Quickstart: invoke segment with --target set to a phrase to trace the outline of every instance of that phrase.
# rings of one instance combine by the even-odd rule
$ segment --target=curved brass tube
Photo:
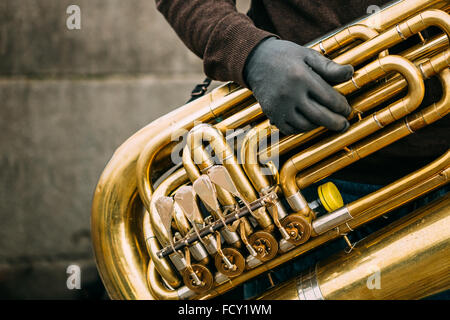
[[[160,218],[156,211],[155,202],[159,197],[168,195],[177,188],[188,181],[188,178],[195,180],[200,174],[197,168],[190,158],[189,159],[185,158],[190,155],[190,152],[185,154],[183,151],[183,159],[184,169],[179,169],[162,182],[154,192],[152,199],[150,202],[150,221],[157,238],[162,244],[167,245],[169,244],[168,239],[168,235],[160,220]],[[259,116],[262,112],[258,104],[255,104],[237,113],[238,117],[231,117],[219,123],[222,130],[233,129],[246,123],[250,119],[242,120],[242,116],[247,115],[252,115],[251,119]],[[162,271],[161,274],[168,282],[167,276],[170,280],[170,275],[166,275],[166,272]],[[229,205],[233,205],[235,201],[233,197],[230,201],[228,197]],[[156,251],[152,249],[151,255],[156,255]],[[157,263],[156,265],[158,271],[160,270]]]
[[[389,4],[387,8],[383,9],[383,11],[374,14],[357,23],[362,24],[381,32],[393,26],[403,20],[402,17],[407,16],[411,16],[421,11],[429,9],[444,9],[447,5],[446,1],[438,0],[429,1],[427,0],[421,0],[417,1],[399,1],[393,4]]]
[[[407,87],[407,81],[400,75],[394,77],[380,86],[363,93],[357,97],[351,100],[350,105],[354,111],[349,117],[350,120],[358,113],[363,113],[370,110],[380,104],[394,97]],[[267,163],[277,156],[283,154],[292,150],[306,142],[316,138],[327,130],[323,127],[319,127],[315,129],[304,133],[288,136],[281,138],[278,144],[269,146],[259,152],[258,156],[261,163]],[[421,62],[418,66],[424,78],[429,78],[433,76],[442,69],[449,65],[450,57],[449,50],[447,49]],[[438,37],[426,44],[417,46],[414,50],[401,53],[403,57],[409,60],[414,60],[433,50],[429,49],[435,46],[441,47],[444,43],[448,45],[448,39],[446,35]]]
[[[202,174],[195,164],[192,158],[190,149],[189,145],[186,145],[183,150],[182,161],[183,159],[183,165],[185,169],[188,174],[190,181],[193,182]],[[218,186],[215,186],[216,190],[219,201],[225,208],[234,208],[237,203],[234,197],[229,192]],[[210,159],[205,149],[200,148],[196,151],[201,155],[202,163],[207,167],[213,166],[214,162]],[[254,231],[250,223],[246,217],[242,217],[241,220],[245,226],[246,235],[249,235]],[[214,210],[210,210],[211,215],[216,219],[220,218]]]
[[[188,145],[186,145],[183,150],[182,161],[183,159],[183,165],[187,172],[189,177],[190,181],[193,182],[201,175],[200,171],[193,161],[190,149]],[[237,203],[233,196],[228,192],[220,187],[216,186],[216,190],[218,195],[218,198],[221,204],[226,207],[234,207]],[[210,158],[206,151],[202,148],[197,150],[198,154],[197,156],[200,154],[203,163],[206,167],[210,167],[214,165],[214,162]],[[215,215],[212,211],[211,213]]]
[[[440,28],[450,37],[450,16],[443,11],[435,9],[422,12],[405,21],[400,23],[396,26],[391,28],[372,39],[367,41],[356,47],[346,52],[334,59],[335,62],[341,64],[351,64],[355,66],[363,62],[369,58],[401,42],[415,34],[431,26],[436,26]]]
[[[353,80],[335,87],[342,93],[346,94],[350,93],[370,82],[392,71],[396,71],[403,75],[409,86],[408,94],[400,100],[366,118],[352,125],[345,133],[332,136],[309,148],[299,153],[287,161],[282,168],[280,174],[280,180],[283,191],[287,199],[293,210],[307,216],[311,214],[310,209],[306,201],[301,194],[295,180],[297,173],[366,136],[375,132],[392,122],[408,114],[419,106],[424,96],[424,86],[422,78],[418,70],[412,63],[405,59],[398,56],[387,56],[376,60],[355,73]]]
[[[401,139],[442,118],[450,112],[450,70],[447,68],[440,72],[439,78],[441,82],[443,90],[443,95],[440,101],[431,105],[424,109],[407,117],[404,122],[398,122],[377,134],[361,141],[354,146],[348,147],[348,151],[343,150],[338,154],[309,168],[296,176],[296,184],[300,190],[305,188],[316,182],[321,180],[349,165]]]
[[[280,192],[278,185],[278,170],[274,163],[269,163],[264,166],[268,173],[264,173],[258,158],[258,148],[259,142],[267,137],[271,136],[273,132],[278,132],[278,129],[274,126],[270,125],[270,121],[266,120],[249,130],[243,140],[241,146],[241,156],[242,166],[249,179],[259,194],[263,195],[273,190],[278,193]],[[281,229],[280,220],[289,215],[279,199],[267,208],[271,214],[275,224],[282,232],[286,233],[285,229]],[[270,151],[280,153],[277,149],[278,143],[271,141],[273,147]]]
[[[396,75],[381,86],[363,93],[351,101],[351,105],[354,111],[362,113],[367,111],[380,104],[394,97],[404,89],[407,87],[407,81],[400,75]],[[415,62],[421,72],[424,79],[430,78],[440,72],[439,71],[448,66],[449,62],[449,50],[447,49],[429,58],[418,63]],[[405,54],[407,56],[401,56],[412,61],[426,53],[428,47],[427,45],[423,45],[413,51]],[[445,34],[444,38],[448,38]]]
[[[444,51],[449,45],[449,37],[445,34],[441,34],[443,35],[436,36],[429,40],[424,43],[421,43],[408,49],[399,54],[403,57],[411,61],[415,60],[425,55],[435,55],[436,52]]]
[[[234,114],[228,115],[229,111],[217,118],[216,121],[221,121],[213,125],[224,134],[228,129],[237,128],[257,120],[263,116],[263,114],[259,104],[253,103],[248,107],[242,106],[243,110],[237,110]],[[170,159],[174,148],[181,142],[176,139],[182,137],[174,137],[175,139],[158,152],[153,160],[151,174],[157,176],[160,172],[170,169],[171,160]],[[233,83],[228,83],[224,86],[227,88],[235,86]],[[161,166],[161,163],[168,163],[170,166]],[[220,87],[216,89],[223,89]]]
[[[191,157],[189,146],[186,145],[183,149],[182,156],[183,167],[184,167],[188,176],[190,181],[192,182],[199,178],[201,174],[200,170],[197,167]]]
[[[235,129],[245,125],[253,122],[261,118],[263,115],[260,105],[256,103],[232,115],[218,123],[214,125],[215,128],[224,134],[225,134],[227,130]]]
[[[147,273],[147,281],[148,285],[151,289],[153,295],[152,300],[182,300],[189,299],[196,294],[185,286],[182,287],[176,290],[171,290],[165,287],[161,280],[153,262],[154,261],[150,261],[148,266]]]
[[[271,184],[267,176],[261,170],[258,158],[258,144],[261,139],[271,135],[272,130],[279,130],[272,126],[271,127],[269,119],[264,121],[248,131],[242,142],[241,149],[241,159],[244,170],[250,180],[255,188],[260,193],[271,186]]]
[[[365,25],[360,24],[356,24],[347,27],[343,30],[321,41],[317,44],[310,48],[322,53],[324,55],[328,55],[349,44],[357,40],[361,40],[366,41],[375,37],[379,35],[379,34],[376,30]],[[380,57],[388,55],[388,51],[386,50],[380,54]]]
[[[157,299],[164,300],[179,300],[179,298],[176,290],[170,290],[165,288],[158,276],[153,260],[150,260],[148,268],[147,277],[147,281],[152,293],[156,298],[151,300],[157,300]]]
[[[181,284],[181,282],[177,275],[173,270],[172,267],[166,258],[161,259],[155,254],[161,249],[157,240],[156,239],[151,226],[149,213],[146,211],[144,216],[143,225],[143,230],[144,236],[146,240],[147,250],[150,255],[150,259],[153,263],[159,274],[163,276],[163,277],[171,287],[178,288]]]
[[[294,135],[291,135],[283,137],[280,140],[277,145],[270,145],[260,151],[258,155],[260,163],[265,164],[269,162],[274,160],[274,157],[278,157],[279,155],[284,154],[307,142],[308,142],[318,137],[325,132],[326,132],[326,128],[322,127],[318,127],[310,131]]]

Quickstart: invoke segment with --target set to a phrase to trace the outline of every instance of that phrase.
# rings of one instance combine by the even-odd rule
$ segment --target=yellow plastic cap
[[[336,210],[340,208],[344,205],[343,199],[340,193],[335,184],[331,182],[328,182],[318,187],[318,194],[321,202],[325,209],[329,212],[335,211]]]

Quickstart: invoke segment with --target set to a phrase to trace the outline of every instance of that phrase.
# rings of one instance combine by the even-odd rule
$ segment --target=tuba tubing
[[[302,193],[305,188],[359,160],[445,117],[449,113],[450,67],[449,35],[450,29],[449,5],[447,0],[402,0],[392,4],[375,14],[359,20],[308,45],[339,63],[350,63],[357,68],[352,80],[336,85],[335,89],[348,97],[353,110],[349,118],[353,123],[346,133],[331,134],[321,127],[301,134],[283,137],[261,149],[259,141],[279,135],[277,127],[271,126],[251,92],[232,83],[228,83],[154,121],[136,133],[117,149],[100,178],[93,198],[91,224],[93,244],[98,270],[111,299],[208,299],[216,297],[307,252],[336,238],[343,237],[349,232],[449,182],[450,151],[428,165],[368,195],[343,206],[338,201],[325,207],[328,212],[317,217],[316,209],[322,199],[317,200],[315,205],[308,203]],[[388,250],[390,243],[405,243],[409,232],[425,232],[431,248],[448,242],[448,234],[435,227],[419,230],[414,217],[421,216],[423,221],[447,221],[438,212],[448,212],[448,195],[447,199],[426,207],[411,215],[409,222],[404,219],[372,236],[387,264],[380,269],[393,284],[380,291],[365,292],[363,280],[369,274],[359,271],[360,257],[370,255],[371,246],[359,246],[341,262],[347,266],[341,270],[338,263],[322,263],[310,274],[271,290],[261,297],[284,298],[312,297],[332,299],[357,298],[366,299],[421,298],[449,287],[448,281],[441,277],[441,270],[448,270],[448,263],[436,263],[427,275],[415,268],[408,258]],[[218,221],[236,221],[208,236],[208,241],[195,233],[183,210],[175,203],[172,221],[167,231],[155,203],[161,197],[171,198],[180,187],[191,184],[202,175],[208,175],[210,168],[222,164],[239,194],[232,194],[223,186],[216,185],[215,191],[223,212],[216,212],[205,205],[207,218],[197,222],[205,230]],[[439,77],[444,93],[439,101],[417,112],[425,93],[424,80],[434,76]],[[417,34],[422,41],[395,55],[391,54],[392,47]],[[445,259],[446,252],[430,249],[415,247],[423,259]],[[236,153],[225,135],[228,130],[235,130],[243,139]],[[432,26],[443,32],[425,41],[422,31]],[[185,249],[163,258],[159,254],[174,244]],[[182,157],[178,164],[171,160],[172,153],[181,145]],[[416,271],[417,287],[403,275],[406,269],[408,273]],[[277,155],[288,155],[278,170],[274,160]],[[239,265],[239,272],[219,268],[221,261],[227,268]],[[229,236],[222,246],[214,240],[221,240],[220,234]],[[178,143],[184,134],[188,143],[184,146]],[[400,95],[404,95],[388,105],[388,101]],[[393,281],[397,278],[406,280],[404,284]],[[247,133],[241,128],[252,127]],[[397,258],[399,262],[388,265]],[[289,206],[284,206],[283,197]]]

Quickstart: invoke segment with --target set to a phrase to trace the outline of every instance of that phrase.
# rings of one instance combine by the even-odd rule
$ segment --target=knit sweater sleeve
[[[264,39],[275,35],[256,27],[248,16],[237,11],[234,0],[156,0],[157,7],[187,47],[203,60],[205,74],[212,79],[223,81],[234,81],[246,87],[243,77],[243,71],[246,59],[255,46]]]

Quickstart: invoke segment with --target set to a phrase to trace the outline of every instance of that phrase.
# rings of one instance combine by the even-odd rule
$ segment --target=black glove
[[[337,83],[349,80],[353,74],[353,67],[349,65],[340,65],[324,57],[316,51],[301,46],[289,41],[268,38],[262,42],[255,48],[247,59],[244,71],[244,79],[261,106],[263,111],[273,124],[284,134],[292,134],[310,130],[318,126],[323,126],[334,131],[345,131],[350,126],[346,118],[351,113],[351,109],[345,97],[335,90],[329,83]]]

